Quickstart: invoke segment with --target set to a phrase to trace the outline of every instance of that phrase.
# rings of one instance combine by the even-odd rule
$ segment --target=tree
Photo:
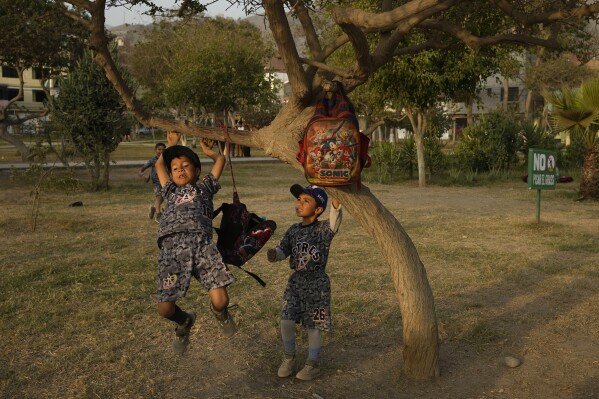
[[[579,189],[580,198],[590,198],[599,199],[599,170],[597,157],[599,150],[599,145],[597,137],[599,118],[599,79],[583,84],[578,89],[566,88],[551,92],[545,92],[544,96],[554,107],[550,119],[554,127],[561,131],[567,130],[576,135],[582,136],[585,148],[581,181]]]
[[[60,95],[51,102],[52,117],[51,125],[54,130],[67,137],[65,141],[74,150],[75,154],[82,157],[91,177],[91,187],[93,191],[109,189],[110,154],[118,147],[124,132],[129,130],[130,119],[126,114],[126,108],[120,97],[106,77],[102,70],[93,60],[93,53],[88,50],[77,63],[77,68],[66,76],[60,79]]]
[[[171,23],[163,22],[150,31],[142,38],[143,42],[135,47],[132,61],[133,73],[149,91],[143,96],[152,98],[153,102],[165,107],[176,107],[183,111],[191,108],[211,113],[243,108],[246,112],[262,110],[268,112],[278,100],[273,90],[274,82],[265,78],[264,67],[267,60],[272,57],[273,51],[262,38],[261,33],[255,26],[246,21],[235,21],[223,18],[201,18]],[[190,37],[199,38],[192,41]]]
[[[599,2],[569,1],[567,6],[557,1],[526,2],[502,0],[487,1],[435,0],[413,0],[396,4],[383,0],[383,6],[371,12],[348,7],[330,6],[331,20],[340,27],[343,33],[329,41],[321,40],[313,24],[309,8],[313,3],[299,0],[291,3],[295,17],[300,21],[306,40],[308,51],[305,57],[300,56],[289,25],[285,7],[287,3],[281,0],[265,0],[261,2],[247,0],[243,3],[250,12],[259,6],[263,7],[281,59],[286,67],[291,89],[291,98],[271,124],[249,135],[236,133],[230,135],[234,143],[262,148],[269,154],[300,168],[295,159],[297,142],[313,112],[313,106],[325,83],[323,72],[334,75],[350,91],[366,82],[372,74],[394,58],[416,53],[435,47],[438,41],[458,39],[474,50],[489,46],[504,44],[558,46],[557,42],[536,36],[539,24],[550,24],[597,14],[599,10]],[[355,187],[331,188],[326,190],[336,197],[374,239],[388,264],[396,290],[403,323],[403,347],[404,371],[407,376],[419,379],[428,379],[439,375],[439,361],[438,332],[433,297],[423,264],[413,243],[395,216],[384,207],[365,185],[360,191]],[[86,23],[91,33],[90,44],[96,51],[96,61],[100,64],[136,119],[147,125],[212,139],[223,140],[224,136],[222,129],[209,128],[153,115],[148,112],[118,74],[108,50],[108,40],[104,34],[104,16],[105,0],[66,0],[77,9],[85,9],[91,16],[91,21]],[[468,6],[473,14],[478,10],[470,4],[480,5],[491,4],[496,11],[505,15],[506,23],[495,32],[480,37],[446,18],[446,11]],[[348,68],[340,68],[328,64],[327,59],[345,43],[350,43],[354,51],[356,62]],[[423,32],[423,42],[406,45],[402,40],[413,30]],[[376,44],[370,46],[366,35],[379,35]],[[182,1],[186,10],[191,1]]]
[[[7,132],[10,126],[18,126],[29,120],[47,116],[48,110],[34,111],[17,107],[17,102],[23,100],[24,86],[23,71],[32,68],[37,68],[42,72],[41,81],[44,82],[60,73],[71,65],[74,58],[84,50],[84,38],[88,35],[84,28],[63,13],[67,11],[63,5],[47,0],[14,1],[10,0],[0,0],[0,24],[2,31],[0,38],[0,66],[12,67],[17,71],[19,82],[18,93],[4,104],[0,105],[0,137],[15,146],[19,151],[24,162],[29,158],[29,149],[20,138]],[[77,18],[83,18],[76,11],[72,11]]]

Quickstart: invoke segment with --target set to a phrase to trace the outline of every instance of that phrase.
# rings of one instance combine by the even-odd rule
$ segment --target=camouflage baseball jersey
[[[300,223],[294,224],[288,229],[283,238],[278,245],[278,249],[282,251],[285,258],[289,256],[289,264],[291,268],[297,272],[324,272],[327,263],[329,252],[331,242],[338,228],[341,219],[334,218],[339,221],[331,229],[330,220],[322,221],[316,221],[309,225],[304,226]],[[341,212],[331,207],[331,215]]]
[[[168,235],[181,232],[196,233],[200,234],[206,241],[212,241],[213,196],[220,190],[220,185],[216,179],[210,174],[203,178],[201,183],[197,184],[189,184],[180,187],[175,185],[170,179],[162,189],[162,195],[167,204],[159,223],[158,236],[158,241],[159,247],[163,238]]]

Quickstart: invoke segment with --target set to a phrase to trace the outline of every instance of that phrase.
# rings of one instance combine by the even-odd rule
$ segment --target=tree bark
[[[502,107],[504,112],[508,112],[508,101],[509,83],[509,79],[504,77],[503,84],[503,98]]]
[[[414,136],[416,144],[417,153],[418,171],[419,187],[423,189],[426,185],[426,168],[424,152],[424,135],[426,132],[426,116],[423,111],[407,108],[407,113],[414,132]],[[414,118],[414,113],[416,113],[416,118]]]
[[[467,117],[467,126],[472,126],[474,125],[473,108],[473,99],[472,97],[468,97],[466,105]],[[455,133],[454,135],[454,142],[455,140]]]
[[[586,150],[585,152],[580,186],[579,187],[579,194],[582,198],[589,199],[599,199],[599,171],[597,167],[597,152],[594,147]]]
[[[327,190],[339,200],[347,210],[375,240],[388,265],[394,283],[402,317],[403,337],[402,343],[403,371],[410,378],[421,380],[431,379],[440,375],[438,359],[439,351],[437,323],[433,296],[424,267],[413,243],[395,216],[385,208],[366,186],[362,185],[361,190],[345,188],[327,188]]]

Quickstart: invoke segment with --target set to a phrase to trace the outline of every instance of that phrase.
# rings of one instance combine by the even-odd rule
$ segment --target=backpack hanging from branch
[[[244,264],[252,258],[267,242],[277,228],[275,221],[263,219],[254,213],[248,211],[246,205],[240,201],[235,182],[233,167],[231,161],[229,143],[230,139],[226,122],[225,125],[227,154],[233,185],[233,203],[224,203],[214,211],[213,218],[222,212],[220,226],[215,228],[218,238],[216,244],[225,264],[237,266],[252,277],[264,287],[266,283],[257,275],[242,268]]]
[[[353,105],[347,97],[341,83],[335,81],[336,89],[331,99],[326,98],[327,92],[323,93],[322,98],[317,102],[315,111],[304,132],[304,136],[299,143],[299,150],[296,156],[297,160],[303,164],[306,179],[311,184],[322,186],[337,186],[350,185],[354,183],[361,187],[361,169],[370,167],[371,159],[368,154],[368,148],[370,139],[359,131],[359,126]]]

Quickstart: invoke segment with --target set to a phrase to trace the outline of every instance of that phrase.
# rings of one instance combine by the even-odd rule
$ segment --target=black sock
[[[186,324],[188,319],[190,315],[184,311],[176,305],[175,306],[175,312],[170,316],[166,318],[180,325],[182,325]]]

